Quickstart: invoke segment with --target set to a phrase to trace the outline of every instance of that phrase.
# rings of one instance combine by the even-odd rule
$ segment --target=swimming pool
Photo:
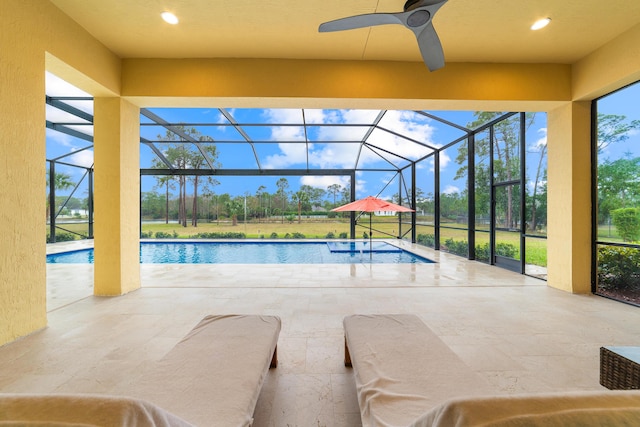
[[[213,263],[234,264],[343,264],[367,262],[380,263],[433,263],[429,259],[416,255],[384,242],[374,242],[370,247],[368,242],[140,242],[140,262],[144,264],[164,264],[168,263],[193,264]],[[94,257],[93,248],[47,255],[47,263],[93,263]]]

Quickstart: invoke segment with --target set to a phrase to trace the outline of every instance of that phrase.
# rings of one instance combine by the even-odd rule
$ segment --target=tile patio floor
[[[283,325],[279,340],[279,367],[269,372],[256,409],[254,426],[323,426],[332,427],[361,425],[352,371],[343,366],[343,316],[354,313],[415,313],[472,369],[498,393],[513,393],[604,389],[599,384],[599,348],[603,345],[637,345],[640,341],[640,311],[634,307],[591,295],[574,295],[548,287],[544,281],[423,248],[413,248],[419,253],[438,261],[434,264],[393,265],[141,265],[142,288],[121,297],[92,297],[92,265],[47,265],[48,328],[0,348],[0,392],[81,393],[127,394],[127,382],[142,365],[162,357],[205,315],[230,313],[279,315]]]

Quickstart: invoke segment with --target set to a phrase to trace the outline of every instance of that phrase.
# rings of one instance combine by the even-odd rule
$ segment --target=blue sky
[[[253,141],[258,157],[257,161],[251,147],[232,126],[218,126],[198,127],[199,131],[218,141],[218,160],[224,168],[257,169],[258,161],[263,169],[306,169],[307,165],[312,170],[353,168],[358,158],[359,142],[369,130],[369,126],[317,126],[333,124],[371,124],[380,112],[376,110],[330,110],[270,109],[266,110],[246,109],[232,109],[227,111],[238,122],[257,124],[277,123],[284,126],[244,126],[247,136]],[[390,165],[381,156],[396,165],[403,166],[409,162],[387,153],[392,152],[413,160],[429,155],[433,150],[398,137],[392,133],[401,134],[434,147],[438,147],[462,135],[462,132],[448,126],[442,126],[430,119],[411,111],[387,111],[378,125],[390,131],[374,130],[367,141],[387,151],[364,150],[359,156],[358,167],[363,169],[382,168],[389,169]],[[254,194],[260,185],[264,185],[271,194],[277,190],[275,183],[280,177],[250,177],[240,178],[216,177],[222,184],[213,190],[219,193]],[[229,123],[217,109],[153,109],[154,113],[173,123],[184,121],[199,123]],[[395,172],[357,172],[357,198],[379,193],[394,176]],[[326,189],[330,184],[348,185],[348,177],[330,176],[303,176],[299,177],[287,177],[291,190],[295,191],[301,184]],[[142,127],[143,137],[153,140],[166,131],[158,127]],[[141,153],[141,165],[148,168],[152,152],[146,146]],[[388,186],[383,195],[389,197],[398,191],[397,181]],[[314,142],[309,145],[308,158],[305,138]],[[304,127],[295,125],[307,122],[306,136]],[[235,145],[223,141],[238,141]],[[459,113],[460,117],[464,114],[471,117],[471,113]],[[426,161],[421,167],[430,167]]]
[[[628,120],[640,120],[640,82],[633,85],[608,95],[598,101],[598,113],[604,114],[621,115],[626,116]],[[608,159],[612,161],[623,157],[626,153],[630,153],[634,157],[640,156],[640,129],[636,129],[627,133],[628,140],[619,143],[610,145],[600,152],[598,156],[599,163]]]
[[[228,113],[238,122],[258,124],[277,123],[290,126],[248,126],[243,127],[252,141],[270,141],[254,144],[261,167],[267,169],[305,169],[307,164],[307,154],[304,143],[305,137],[316,142],[310,145],[308,161],[309,169],[352,168],[356,158],[358,145],[333,141],[359,141],[368,128],[360,126],[346,127],[316,126],[340,123],[371,123],[378,114],[379,110],[304,110],[304,121],[308,124],[306,137],[303,127],[290,125],[302,123],[302,109],[227,109]],[[216,141],[237,141],[233,144],[220,142],[216,145],[219,153],[218,160],[223,168],[256,169],[257,164],[252,148],[232,126],[221,126],[228,121],[217,108],[201,109],[152,109],[151,111],[170,122],[208,123],[213,125],[197,128],[202,133],[210,136]],[[461,136],[461,131],[410,111],[393,111],[389,110],[380,122],[380,126],[434,147],[440,147]],[[215,177],[221,183],[212,190],[217,194],[229,193],[233,195],[254,194],[261,185],[273,194],[277,189],[275,183],[280,177],[256,177]],[[389,197],[398,191],[397,179],[390,183],[394,175],[390,172],[364,172],[357,174],[356,197],[376,195],[386,186],[381,196]],[[636,102],[640,97],[640,84],[626,90],[612,95],[599,102],[601,112],[624,115],[630,119],[640,119]],[[430,150],[397,137],[392,133],[375,130],[369,140],[377,146],[413,159],[427,155]],[[85,141],[47,129],[47,158],[55,158],[91,144]],[[452,179],[458,167],[454,160],[457,149],[446,150],[441,159],[441,188],[446,194],[464,190],[464,181]],[[305,177],[287,177],[290,191],[295,191],[303,184],[325,189],[335,183],[345,186],[349,183],[346,177]],[[535,151],[546,142],[546,114],[540,113],[527,135],[527,151]],[[89,96],[52,75],[47,73],[47,94],[53,96]],[[473,112],[447,111],[429,111],[433,114],[463,126],[473,120]],[[639,132],[633,132],[626,143],[611,148],[604,154],[614,157],[625,151],[638,152]],[[361,153],[359,167],[372,169],[389,165],[373,150]],[[86,150],[67,158],[68,162],[88,166],[93,163],[93,150]],[[142,126],[141,136],[153,140],[165,132],[162,128]],[[143,145],[141,149],[141,168],[150,167],[153,153]],[[418,174],[426,183],[433,163],[429,161],[420,163]],[[78,179],[84,171],[80,169],[61,166],[57,170]],[[47,117],[55,120],[70,120],[53,109],[47,106]],[[153,190],[155,179],[145,176],[142,183],[144,192]],[[88,102],[69,102],[84,111],[92,112],[92,104]],[[407,162],[378,151],[394,164],[403,165]],[[91,134],[91,127],[77,126],[85,132]],[[278,141],[296,141],[299,143],[278,143]],[[149,121],[143,117],[141,123]]]

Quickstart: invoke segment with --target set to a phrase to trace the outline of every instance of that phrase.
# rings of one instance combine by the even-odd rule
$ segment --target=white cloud
[[[547,128],[541,128],[537,130],[537,133],[541,135],[533,144],[530,148],[534,150],[538,151],[543,147],[547,145]]]
[[[361,171],[356,171],[355,176],[356,177],[355,182],[355,189],[356,199],[362,198],[367,196],[370,194],[365,194],[367,182],[368,181],[364,178],[365,174]]]
[[[263,112],[263,116],[267,121],[268,123],[287,124],[303,124],[301,109],[264,109]]]
[[[227,132],[230,126],[228,126],[229,122],[225,116],[217,110],[208,110],[204,113],[205,115],[214,114],[215,116],[214,123],[222,124],[226,124],[226,126],[217,126],[216,129],[217,130],[224,133]],[[227,112],[233,117],[235,113],[235,109],[226,109]]]
[[[304,128],[295,126],[283,126],[281,127],[275,127],[271,129],[271,139],[275,141],[292,141],[305,142]]]
[[[262,164],[264,168],[271,169],[283,169],[295,165],[305,165],[307,157],[306,144],[278,144],[280,153],[267,156]]]
[[[310,166],[315,166],[323,169],[338,168],[345,168],[350,169],[354,167],[359,147],[357,144],[318,144],[310,150],[309,157]]]
[[[338,112],[334,110],[310,109],[305,109],[304,112],[305,123],[310,124],[338,123],[340,118]],[[297,123],[301,123],[301,120]]]
[[[390,174],[386,174],[379,180],[385,185],[387,185],[388,184],[397,178],[398,178],[399,175],[394,173],[393,174],[389,173]]]
[[[360,124],[364,124],[373,123],[381,111],[377,110],[341,110],[341,115],[345,122]]]
[[[308,159],[310,167],[329,168],[353,167],[358,148],[355,144],[311,144],[282,143],[277,145],[281,152],[265,157],[264,168],[284,168],[296,165],[305,166]],[[271,129],[270,139],[276,141],[280,140],[305,142],[304,128],[296,126],[276,126]],[[266,110],[265,114],[269,120],[278,123],[286,123],[295,124],[302,123],[301,110],[290,110],[281,109],[277,110]],[[335,122],[338,118],[336,111],[330,111],[325,115],[322,110],[305,110],[305,120],[309,123],[319,124]],[[326,132],[331,128],[319,127],[317,139],[325,141],[348,140],[354,140],[353,128],[343,133],[336,133]],[[309,152],[307,157],[307,147]]]
[[[401,135],[424,144],[435,146],[436,144],[432,141],[434,129],[425,118],[410,111],[394,111],[387,111],[380,122],[380,126]],[[424,157],[434,151],[422,145],[397,136],[391,133],[376,128],[372,133],[368,141],[374,145],[392,153],[396,153],[400,156],[413,160]]]
[[[444,151],[440,151],[440,167],[441,171],[444,171],[449,163],[450,163],[451,159],[448,154]],[[434,162],[434,158],[433,156],[428,159],[429,165],[429,171],[434,173],[435,169]]]
[[[428,164],[428,169],[430,173],[436,172],[435,171],[435,164],[434,157],[432,156],[427,160]]]
[[[445,169],[448,165],[450,163],[451,159],[447,153],[442,151],[440,153],[440,167],[441,169]]]
[[[361,127],[351,126],[346,127],[338,126],[309,126],[308,131],[314,135],[307,135],[308,139],[314,141],[325,141],[309,145],[309,166],[324,168],[353,168],[360,148],[359,144],[380,112],[376,110],[327,110],[311,109],[304,111],[306,125],[321,124],[337,124],[350,123],[366,125]],[[431,140],[434,129],[427,123],[427,119],[412,112],[388,111],[381,122],[386,128],[419,141],[434,145]],[[420,145],[378,129],[373,131],[368,141],[377,147],[412,159],[416,159],[427,155],[432,151]],[[283,168],[303,163],[306,167],[306,147],[299,144],[279,144],[279,153],[267,157],[264,162],[265,168]],[[275,109],[277,110],[265,110],[265,117],[274,123],[302,123],[301,110]],[[304,128],[295,126],[272,127],[271,140],[305,141]],[[367,149],[362,151],[358,166],[363,167],[381,160],[375,152]],[[402,160],[379,149],[381,155],[396,163]]]
[[[89,136],[93,136],[94,133],[94,129],[93,125],[67,125],[68,128],[79,132]]]
[[[78,140],[66,134],[52,130],[48,128],[46,130],[46,140],[54,142],[65,147],[74,147],[74,142]]]
[[[337,184],[344,188],[348,186],[350,179],[345,176],[302,176],[300,180],[301,185],[308,185],[315,188],[320,188],[326,190],[330,185]]]
[[[91,97],[91,95],[81,90],[52,74],[46,71],[45,76],[45,86],[47,95],[57,97]],[[67,124],[66,127],[91,136],[93,135],[93,125],[83,119],[47,104],[45,107],[47,120],[52,122],[83,123],[87,125],[80,125],[76,126]],[[48,129],[47,130],[46,136],[48,141],[51,141],[65,147],[69,147],[77,149],[78,140],[68,135]],[[69,105],[87,113],[93,115],[93,101],[68,100],[63,102]]]
[[[343,189],[350,187],[350,178],[346,176],[302,176],[300,179],[300,185],[308,185],[317,188],[321,188],[326,190],[329,185],[336,184],[341,185]],[[362,173],[358,172],[356,174],[356,197],[357,199],[365,197],[371,194],[365,194],[367,181],[361,177]],[[326,198],[333,198],[328,193]],[[340,198],[341,196],[336,197]]]
[[[460,193],[460,188],[457,187],[453,185],[447,185],[442,191],[443,194],[451,194]]]
[[[66,158],[67,163],[76,164],[80,166],[87,167],[87,168],[92,166],[94,162],[93,150],[83,150]]]
[[[367,182],[366,180],[357,178],[356,181],[356,192],[357,198],[362,198],[367,196],[370,194],[363,194],[366,190],[366,186]]]
[[[537,194],[539,194],[543,191],[543,187],[548,182],[545,180],[539,180],[538,183],[536,190]],[[535,183],[534,181],[530,180],[527,183],[527,189],[529,194],[533,194]]]
[[[291,143],[280,143],[278,146],[280,152],[266,157],[263,163],[263,167],[270,169],[282,169],[296,165],[306,166],[307,158],[307,148],[306,144]],[[268,109],[263,112],[265,119],[269,122],[281,124],[297,124],[302,123],[301,109]],[[305,141],[304,128],[299,126],[275,126],[271,128],[270,139],[276,141]]]
[[[47,104],[46,107],[46,119],[52,122],[79,122],[79,119],[75,116],[58,109],[52,106]]]
[[[55,150],[60,154],[50,156],[49,158],[59,157],[65,154],[72,153],[85,147],[91,145],[89,141],[83,141],[66,134],[47,128],[46,131],[46,137],[48,144],[55,144],[64,147],[64,151]],[[65,157],[61,160],[67,163],[76,164],[83,167],[91,167],[94,157],[93,150],[87,149]],[[72,172],[77,172],[78,168],[71,168]]]
[[[46,94],[49,96],[86,97],[91,97],[91,95],[81,90],[58,77],[50,72],[45,72],[45,82]]]

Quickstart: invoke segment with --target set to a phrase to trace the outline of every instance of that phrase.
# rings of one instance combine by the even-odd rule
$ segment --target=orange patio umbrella
[[[377,212],[414,212],[414,210],[407,207],[395,204],[369,195],[368,197],[355,201],[333,209],[331,210],[336,212],[357,211],[370,213]],[[370,254],[372,251],[372,245],[371,247],[372,232],[371,215],[369,215],[370,223],[370,231],[369,235],[370,245]]]

